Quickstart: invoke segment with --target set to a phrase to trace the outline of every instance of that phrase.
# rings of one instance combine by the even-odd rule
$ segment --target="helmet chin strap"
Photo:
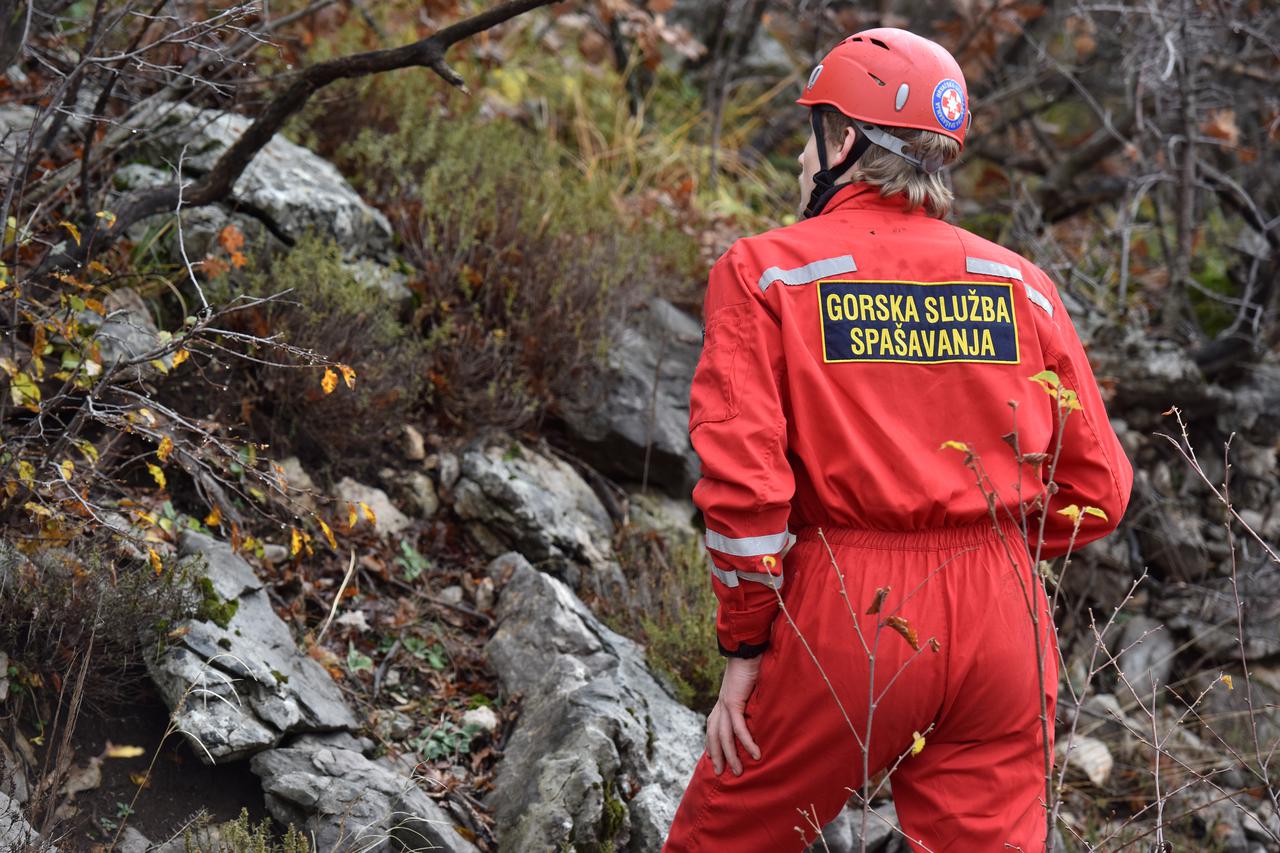
[[[860,158],[874,141],[865,133],[859,133],[853,147],[844,160],[833,166],[829,166],[827,156],[822,116],[823,110],[814,107],[811,111],[810,121],[816,144],[820,169],[814,176],[814,185],[803,215],[806,219],[818,215],[838,190],[851,182],[837,183],[838,179],[858,162]]]

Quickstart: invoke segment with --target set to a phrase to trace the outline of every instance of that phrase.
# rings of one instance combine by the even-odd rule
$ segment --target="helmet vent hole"
[[[871,72],[868,72],[868,76],[869,76],[880,86],[886,86],[885,82]]]
[[[849,39],[850,42],[861,42],[863,41],[862,37],[858,36],[854,36]]]
[[[890,50],[889,46],[882,41],[873,37],[868,40],[873,44],[877,46],[886,50]]]

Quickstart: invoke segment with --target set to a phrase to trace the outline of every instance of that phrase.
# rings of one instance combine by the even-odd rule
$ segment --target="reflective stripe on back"
[[[966,257],[966,272],[1013,279],[1023,282],[1024,289],[1028,299],[1052,317],[1054,313],[1054,307],[1049,298],[1024,281],[1021,271],[1014,267],[990,260],[972,257]]]
[[[822,278],[857,271],[856,263],[850,254],[819,260],[791,269],[785,269],[775,266],[764,271],[758,282],[759,289],[765,293],[774,281],[790,286],[806,284]]]

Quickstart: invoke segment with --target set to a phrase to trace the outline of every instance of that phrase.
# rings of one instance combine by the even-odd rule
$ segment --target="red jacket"
[[[986,500],[959,452],[939,450],[944,441],[964,442],[978,454],[1003,503],[1017,514],[1019,469],[1004,436],[1016,426],[1022,453],[1052,453],[1057,441],[1057,402],[1029,377],[1052,369],[1084,407],[1066,417],[1055,480],[1059,491],[1049,499],[1042,556],[1064,554],[1075,523],[1056,511],[1073,504],[1100,508],[1108,521],[1089,516],[1081,524],[1076,547],[1110,533],[1125,512],[1133,473],[1110,425],[1090,365],[1053,282],[1033,264],[1005,248],[906,206],[903,195],[886,198],[864,183],[842,189],[817,217],[738,241],[712,267],[705,302],[705,343],[691,389],[690,436],[703,466],[693,499],[704,515],[719,609],[716,630],[724,651],[766,644],[778,608],[774,588],[785,582],[781,557],[793,531],[807,525],[904,531],[974,525],[989,517]],[[1021,500],[1028,505],[1044,492],[1048,466],[1022,465]]]

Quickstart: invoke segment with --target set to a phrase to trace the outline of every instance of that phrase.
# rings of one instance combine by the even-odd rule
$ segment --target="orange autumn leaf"
[[[326,395],[330,394],[336,389],[337,383],[337,374],[330,368],[326,368],[323,376],[321,385],[323,390]]]
[[[244,246],[244,236],[242,231],[234,224],[228,224],[219,232],[218,239],[221,246],[229,253],[235,253]]]
[[[319,525],[326,538],[330,547],[336,550],[336,541],[333,533],[329,525],[321,518],[317,517]]]
[[[354,388],[356,373],[352,367],[341,363],[338,368],[341,373],[346,386],[350,389]]]
[[[166,435],[162,439],[157,449],[156,454],[162,463],[166,463],[174,448],[174,444],[171,438]]]
[[[884,624],[891,628],[902,636],[913,649],[917,651],[920,649],[916,629],[911,626],[906,618],[894,615],[887,618]]]

